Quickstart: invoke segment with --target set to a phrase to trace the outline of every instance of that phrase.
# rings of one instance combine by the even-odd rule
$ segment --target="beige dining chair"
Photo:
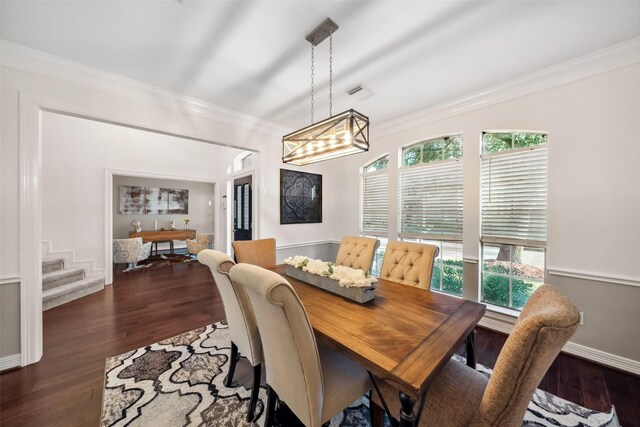
[[[434,261],[438,254],[439,248],[433,245],[398,241],[388,242],[385,252],[381,269],[380,278],[419,288],[429,289],[433,272]]]
[[[343,355],[317,342],[305,309],[293,288],[282,276],[271,271],[250,264],[238,264],[231,268],[230,275],[232,281],[245,288],[254,310],[262,339],[266,372],[268,399],[265,417],[265,426],[272,426],[276,396],[286,404],[306,427],[319,427],[371,389],[371,384],[367,371]]]
[[[233,241],[232,245],[237,263],[247,263],[259,266],[265,268],[269,268],[276,265],[276,242],[275,238],[269,238],[265,239],[240,241]]]
[[[366,271],[370,271],[372,266],[373,260],[376,250],[379,247],[380,243],[379,239],[365,237],[351,236],[347,236],[342,239],[336,259],[335,264],[362,270]]]
[[[245,356],[253,368],[253,385],[246,419],[249,423],[253,420],[259,392],[261,378],[262,346],[259,332],[254,313],[244,288],[234,285],[229,278],[229,271],[235,264],[231,257],[219,251],[208,249],[198,252],[198,261],[209,267],[221,296],[228,325],[231,341],[231,349],[229,371],[224,383],[226,387],[231,387],[236,365],[240,354]]]
[[[425,407],[419,419],[419,426],[447,426],[451,427],[474,426],[520,426],[533,393],[551,364],[565,344],[577,329],[580,317],[577,309],[570,300],[554,287],[546,284],[539,287],[531,296],[522,311],[499,355],[490,379],[454,359],[449,361],[427,389]],[[400,414],[398,391],[381,381],[380,388],[391,414]],[[382,404],[375,392],[373,397],[375,404]]]

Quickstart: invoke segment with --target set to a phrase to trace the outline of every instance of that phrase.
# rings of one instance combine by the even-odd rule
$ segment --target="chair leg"
[[[270,427],[273,425],[275,412],[275,405],[277,397],[275,392],[267,383],[266,387],[267,391],[267,405],[265,413],[265,422],[264,427]]]
[[[224,383],[225,387],[231,387],[235,370],[236,365],[239,358],[238,348],[235,343],[231,342],[231,349],[230,360],[229,371]]]
[[[261,364],[257,364],[257,365],[253,367],[253,373],[254,375],[253,380],[253,384],[249,406],[246,420],[249,422],[253,421],[257,402],[259,393],[261,377]]]
[[[371,423],[372,427],[384,427],[384,421],[385,413],[384,409],[380,407],[372,401],[370,403],[370,407]]]
[[[468,366],[475,370],[476,368],[476,353],[475,355],[476,342],[477,330],[475,329],[470,333],[465,340],[467,366]]]

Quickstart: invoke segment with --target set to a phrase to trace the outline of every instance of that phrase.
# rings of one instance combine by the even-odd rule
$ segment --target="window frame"
[[[389,233],[390,206],[387,198],[386,226],[387,230],[386,233],[376,233],[371,230],[364,230],[364,206],[363,202],[364,194],[364,185],[366,177],[381,175],[387,175],[387,194],[389,193],[390,187],[390,154],[388,151],[377,156],[363,164],[359,168],[359,233],[361,236],[370,237],[383,238],[388,239]],[[383,168],[372,171],[366,171],[367,167],[380,160],[386,157],[388,158],[387,165]]]

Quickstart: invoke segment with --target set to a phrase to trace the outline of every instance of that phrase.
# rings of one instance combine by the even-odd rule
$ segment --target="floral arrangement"
[[[285,264],[290,265],[298,269],[317,275],[328,277],[334,280],[338,281],[339,285],[343,287],[368,287],[377,281],[376,277],[370,275],[369,271],[365,271],[335,264],[303,256],[294,256],[284,260]]]
[[[185,225],[189,225],[188,224],[190,221],[190,219],[188,218],[184,218]]]

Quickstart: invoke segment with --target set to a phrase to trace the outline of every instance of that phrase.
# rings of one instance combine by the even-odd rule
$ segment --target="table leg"
[[[475,347],[477,331],[474,328],[465,340],[467,366],[468,366],[475,370],[476,368],[476,362]]]
[[[406,394],[402,392],[399,392],[401,406],[400,419],[399,427],[414,427],[416,424],[416,416],[414,412],[413,408],[415,404],[415,399]]]

